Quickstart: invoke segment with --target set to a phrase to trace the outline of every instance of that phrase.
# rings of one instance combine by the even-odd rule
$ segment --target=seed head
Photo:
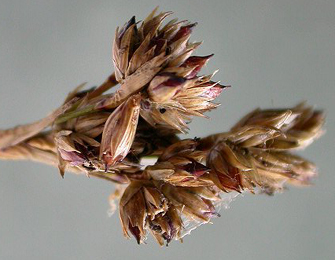
[[[134,16],[121,28],[116,28],[112,57],[115,71],[100,87],[83,90],[83,84],[74,89],[66,98],[63,105],[45,118],[34,123],[0,131],[0,159],[29,159],[58,167],[62,176],[68,171],[78,174],[84,174],[128,186],[117,190],[111,197],[111,201],[119,199],[119,213],[123,231],[126,237],[134,236],[138,243],[144,243],[149,230],[160,245],[167,244],[174,240],[181,240],[189,231],[188,222],[196,226],[210,222],[213,217],[219,216],[217,206],[224,202],[222,192],[235,194],[244,192],[272,194],[284,190],[286,184],[309,185],[318,172],[312,163],[291,152],[306,147],[323,133],[324,116],[322,112],[307,106],[303,103],[290,109],[254,110],[243,118],[228,132],[211,135],[207,137],[181,140],[177,134],[186,132],[193,116],[206,117],[205,113],[220,105],[213,102],[226,87],[212,80],[214,73],[209,75],[198,75],[213,55],[203,56],[193,56],[193,52],[201,43],[189,41],[196,23],[172,20],[163,25],[164,19],[170,16],[171,12],[156,13],[156,9],[141,23],[137,23]],[[109,89],[120,83],[117,91],[106,93]],[[144,163],[150,160],[150,166]]]

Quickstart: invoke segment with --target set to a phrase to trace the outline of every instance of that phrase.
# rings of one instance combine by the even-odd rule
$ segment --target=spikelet
[[[191,56],[193,52],[200,44],[188,42],[195,24],[184,21],[179,22],[174,19],[162,27],[163,20],[172,13],[166,12],[155,15],[155,9],[142,23],[138,28],[135,17],[131,18],[121,29],[117,28],[113,45],[113,59],[116,80],[121,84],[120,88],[114,93],[101,100],[95,107],[99,109],[115,108],[131,95],[141,91],[144,98],[141,103],[141,116],[150,124],[155,127],[168,128],[178,132],[185,132],[188,128],[186,124],[191,121],[192,116],[203,116],[203,113],[217,107],[219,105],[211,103],[221,92],[223,87],[216,82],[211,81],[212,75],[199,77],[197,74],[213,55],[203,56]]]
[[[285,183],[296,185],[308,185],[313,177],[317,174],[315,166],[310,162],[296,155],[291,154],[289,151],[305,147],[322,134],[322,127],[324,123],[324,116],[322,112],[315,110],[303,104],[301,104],[289,110],[262,110],[258,109],[252,112],[235,125],[229,133],[214,135],[202,140],[202,145],[206,147],[211,146],[207,161],[209,167],[214,170],[210,173],[217,186],[226,191],[233,190],[241,191],[247,189],[254,192],[256,186],[264,192],[269,194],[283,190]]]
[[[125,190],[120,200],[119,211],[121,221],[123,229],[124,235],[129,238],[130,234],[134,236],[139,244],[144,242],[147,236],[147,232],[150,231],[160,245],[164,245],[164,240],[167,244],[174,240],[181,240],[184,227],[182,217],[189,219],[189,221],[196,221],[202,223],[208,223],[213,216],[218,216],[214,203],[221,199],[216,192],[209,188],[205,187],[195,189],[178,187],[162,182],[133,181]]]
[[[103,130],[101,143],[100,150],[100,159],[102,159],[106,165],[108,167],[114,164],[123,160],[127,155],[130,149],[134,139],[138,122],[140,105],[141,95],[135,95],[131,97],[116,109],[115,109],[106,122]]]

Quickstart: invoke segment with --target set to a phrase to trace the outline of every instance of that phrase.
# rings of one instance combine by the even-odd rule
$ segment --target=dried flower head
[[[183,231],[185,227],[183,223],[182,218],[188,221],[194,221],[201,224],[209,222],[212,217],[218,216],[215,207],[215,203],[221,200],[218,193],[208,187],[190,188],[177,187],[160,181],[133,181],[124,192],[121,198],[119,207],[120,211],[120,217],[125,236],[127,237],[131,234],[135,237],[138,243],[143,243],[147,235],[147,231],[150,231],[160,245],[163,245],[165,240],[167,244],[173,240],[181,240]]]
[[[271,194],[278,190],[282,190],[285,183],[289,183],[297,185],[304,185],[309,184],[311,179],[316,176],[316,168],[312,163],[288,152],[291,150],[302,148],[309,144],[323,133],[321,129],[324,123],[324,117],[321,111],[315,111],[310,107],[301,104],[289,110],[263,110],[257,109],[248,115],[235,125],[229,133],[211,136],[203,140],[203,146],[212,146],[209,154],[208,161],[209,166],[213,169],[213,178],[218,186],[222,185],[221,189],[230,189],[241,191],[245,188],[253,192],[256,186],[265,192]]]
[[[113,45],[113,59],[116,80],[121,84],[120,88],[113,94],[105,98],[98,103],[97,108],[113,108],[117,106],[131,95],[140,91],[144,94],[141,104],[141,116],[150,124],[155,127],[169,128],[179,132],[185,132],[187,128],[186,123],[191,122],[191,116],[203,116],[203,113],[219,106],[210,102],[221,93],[223,86],[210,80],[213,75],[203,76],[197,76],[201,69],[213,55],[203,56],[191,56],[193,52],[201,43],[193,43],[189,42],[192,31],[196,24],[182,21],[173,20],[162,26],[164,19],[171,15],[171,12],[166,12],[155,15],[156,9],[138,27],[134,16],[121,28],[117,28]]]
[[[287,184],[302,186],[309,185],[317,173],[314,164],[292,153],[297,149],[305,148],[323,133],[324,114],[302,103],[290,109],[254,110],[239,121],[230,131],[194,139],[181,139],[175,134],[186,132],[193,116],[205,117],[204,113],[219,106],[211,101],[219,96],[225,87],[212,80],[213,75],[198,75],[212,56],[192,56],[193,52],[200,44],[190,42],[191,33],[196,24],[183,21],[172,20],[164,25],[164,21],[172,12],[167,12],[156,14],[156,9],[139,25],[133,16],[122,28],[116,30],[112,53],[115,72],[99,87],[82,91],[84,84],[77,87],[67,96],[63,104],[47,117],[34,123],[0,131],[0,158],[10,160],[32,160],[58,167],[63,178],[65,171],[101,178],[118,184],[116,192],[110,196],[111,204],[115,209],[115,200],[119,200],[119,213],[124,235],[128,237],[133,236],[139,244],[144,243],[149,231],[161,246],[175,240],[180,240],[195,227],[210,222],[213,217],[217,217],[220,205],[226,201],[225,196],[244,192],[273,194],[284,189]],[[119,84],[119,88],[113,94],[106,91]]]

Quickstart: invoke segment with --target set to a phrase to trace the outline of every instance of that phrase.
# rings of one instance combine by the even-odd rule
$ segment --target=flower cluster
[[[198,75],[212,56],[193,56],[193,51],[201,44],[190,42],[191,33],[196,24],[182,21],[173,20],[162,25],[171,12],[156,14],[156,9],[141,23],[137,23],[134,16],[121,28],[116,30],[113,46],[113,62],[115,71],[100,87],[84,90],[82,84],[68,95],[63,105],[45,118],[34,123],[0,131],[0,159],[28,159],[57,166],[63,178],[66,171],[101,178],[127,187],[110,197],[119,200],[119,213],[125,237],[134,236],[138,243],[143,243],[150,231],[160,245],[182,239],[188,222],[198,225],[209,222],[214,217],[219,216],[217,207],[223,201],[222,194],[248,191],[254,194],[262,193],[271,194],[283,190],[286,184],[299,185],[308,185],[317,172],[312,163],[292,153],[295,149],[304,148],[321,135],[324,117],[322,112],[302,104],[290,109],[266,110],[256,109],[239,121],[230,131],[201,138],[181,140],[177,134],[186,132],[193,116],[207,117],[203,114],[217,107],[213,100],[219,96],[225,87],[212,80],[213,75]],[[107,91],[116,85],[120,86],[113,92]],[[144,160],[152,160],[151,164],[145,165]]]

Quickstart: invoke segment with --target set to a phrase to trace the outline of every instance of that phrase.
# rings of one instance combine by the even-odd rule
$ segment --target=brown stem
[[[95,105],[90,105],[83,108],[82,109],[69,111],[68,113],[65,113],[56,120],[55,123],[58,124],[64,123],[70,119],[76,118],[85,115],[96,112],[98,110]],[[109,77],[108,78],[104,83],[87,95],[88,100],[90,100],[97,97],[101,95],[108,90],[118,84],[115,77],[115,73],[114,73]],[[78,104],[80,103],[76,104],[74,105],[80,105]]]
[[[43,150],[32,146],[26,143],[20,143],[20,144],[6,148],[0,150],[0,159],[5,160],[29,160],[48,165],[58,168],[58,160],[57,155],[55,152]],[[125,184],[125,181],[121,182],[119,177],[115,175],[111,174],[107,174],[103,172],[93,172],[88,175],[98,178],[110,181],[114,183],[121,183]],[[83,174],[87,175],[85,171],[73,166],[67,164],[66,171],[75,174]]]
[[[25,140],[37,134],[47,127],[51,125],[57,117],[61,115],[73,106],[78,99],[73,99],[68,102],[53,112],[48,116],[40,120],[33,123],[18,126],[10,129],[4,130],[0,130],[0,149],[3,149],[7,147],[16,145]]]

